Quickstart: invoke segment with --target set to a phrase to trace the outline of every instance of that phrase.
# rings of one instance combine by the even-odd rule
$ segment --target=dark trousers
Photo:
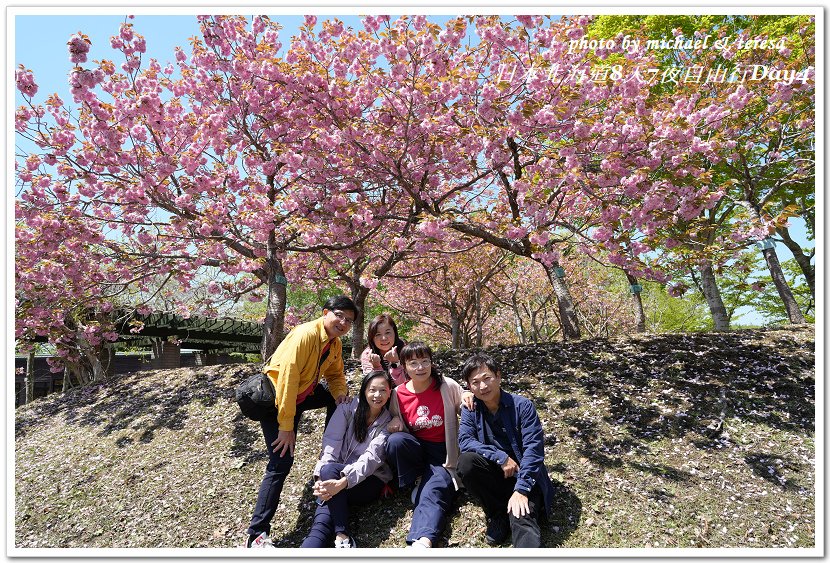
[[[446,459],[446,446],[442,443],[432,443],[419,440],[412,435],[405,432],[397,432],[390,435],[386,445],[387,461],[397,471],[399,487],[411,486],[419,476],[421,480],[415,499],[415,506],[409,532],[405,541],[409,544],[424,536],[436,543],[446,524],[446,516],[456,495],[455,486],[449,472],[442,466]]]
[[[273,451],[272,443],[277,439],[279,427],[276,418],[260,422],[269,458],[262,482],[260,486],[251,521],[248,530],[248,535],[257,535],[262,532],[270,533],[270,524],[278,505],[283,486],[293,464],[294,457],[287,453],[282,457]],[[326,407],[326,415],[325,424],[327,425],[336,408],[336,402],[326,387],[322,385],[317,385],[314,391],[306,397],[302,403],[298,404],[294,420],[294,430],[296,434],[303,411]]]
[[[507,504],[514,491],[516,477],[505,478],[501,466],[477,453],[464,451],[459,457],[457,471],[467,491],[478,498],[488,518],[508,518],[514,547],[519,548],[541,548],[541,532],[538,522],[538,509],[542,505],[540,492],[537,486],[533,488],[528,498],[530,511],[529,515],[519,518],[507,513]]]
[[[311,529],[300,547],[307,548],[321,548],[334,547],[333,543],[337,532],[349,535],[348,528],[349,507],[368,504],[379,498],[384,485],[383,481],[372,475],[351,488],[345,489],[325,502],[317,501],[317,507]],[[339,479],[345,464],[337,463],[330,463],[323,466],[320,471],[320,480]]]

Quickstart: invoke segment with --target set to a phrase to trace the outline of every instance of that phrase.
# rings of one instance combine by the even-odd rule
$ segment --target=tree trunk
[[[563,334],[565,340],[572,339],[579,339],[581,335],[574,304],[570,293],[568,287],[563,278],[559,278],[556,273],[555,269],[559,267],[558,262],[551,266],[543,265],[554,290],[554,293],[557,299],[561,326],[562,326]]]
[[[512,292],[511,297],[511,303],[514,316],[516,324],[516,330],[520,340],[520,344],[526,344],[526,338],[517,300],[516,294],[517,296],[518,288]]]
[[[112,346],[108,343],[104,343],[96,346],[83,346],[81,348],[89,363],[91,368],[91,374],[90,381],[98,381],[104,379],[107,375],[113,360],[112,353]]]
[[[65,392],[71,388],[71,374],[68,366],[65,366],[64,371],[64,376],[62,386],[62,391]]]
[[[104,378],[105,369],[102,363],[101,358],[102,354],[98,347],[94,347],[84,351],[90,364],[91,370],[90,381],[98,381]]]
[[[25,390],[24,393],[24,404],[30,403],[34,398],[34,393],[35,373],[34,369],[35,357],[35,353],[33,349],[28,355],[27,361],[26,372],[24,383]]]
[[[762,249],[762,251],[773,281],[787,312],[791,324],[804,324],[805,320],[799,309],[785,278],[775,251],[774,247]],[[759,210],[748,201],[743,204],[748,210],[752,219],[756,224],[761,225],[762,223]],[[787,232],[786,235],[781,237],[785,239],[790,238]],[[809,283],[810,277],[805,273]],[[802,254],[799,246],[798,254]]]
[[[542,342],[547,340],[543,338],[544,322],[538,324],[537,320],[539,315],[539,310],[530,310],[526,310],[529,317],[531,327],[533,332],[532,341],[533,343],[537,343]]]
[[[369,289],[358,285],[359,286],[351,288],[351,297],[358,309],[358,312],[353,323],[351,332],[352,346],[351,357],[357,359],[359,358],[365,346],[363,334],[365,326],[365,304],[369,293]]]
[[[811,261],[811,256],[804,253],[801,245],[791,238],[786,227],[779,227],[776,230],[782,241],[792,253],[796,261],[803,273],[807,284],[810,290],[813,300],[815,300],[815,268]]]
[[[635,330],[639,333],[646,333],[646,319],[642,302],[641,293],[631,291],[635,315]],[[631,275],[627,272],[625,272],[630,287],[632,286],[639,285],[637,278]]]
[[[267,362],[283,338],[284,334],[284,319],[287,297],[287,283],[281,259],[270,258],[266,270],[268,288],[267,309],[263,329],[263,336],[261,344],[261,354],[263,362]]]
[[[453,311],[450,312],[451,320],[451,331],[452,349],[461,349],[461,343],[460,319],[457,313]]]
[[[772,247],[763,250],[762,252],[770,273],[779,295],[784,305],[791,324],[803,324],[806,322],[790,289],[780,265],[775,249]]]
[[[706,260],[700,268],[701,278],[701,289],[708,304],[713,321],[715,331],[728,331],[730,327],[727,312],[721,296],[719,288],[717,287],[712,264]]]
[[[483,340],[483,318],[481,307],[481,298],[482,286],[481,282],[476,282],[474,289],[475,293],[474,295],[475,317],[475,347],[482,348]]]
[[[83,369],[78,365],[73,363],[67,362],[64,371],[64,377],[62,391],[65,392],[73,387],[73,379],[78,386],[85,384]]]

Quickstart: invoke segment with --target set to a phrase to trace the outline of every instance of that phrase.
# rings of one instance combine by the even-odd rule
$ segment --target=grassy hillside
[[[557,489],[555,513],[544,529],[545,547],[579,548],[630,547],[811,547],[815,546],[814,333],[812,327],[714,334],[660,335],[537,346],[499,347],[489,350],[505,366],[505,389],[534,398],[548,438],[546,462]],[[266,459],[259,425],[242,417],[233,401],[234,386],[256,368],[248,364],[135,373],[36,401],[15,411],[15,547],[236,547],[242,543]],[[301,422],[294,468],[284,490],[272,533],[281,547],[298,547],[310,525],[313,506],[309,477],[319,451],[323,413],[311,412]],[[410,499],[398,495],[355,513],[353,530],[361,547],[402,547],[411,515]],[[443,543],[447,547],[485,547],[482,510],[465,494],[460,495]],[[441,372],[457,379],[459,365],[470,352],[448,352],[437,357]],[[350,367],[353,392],[358,377]]]

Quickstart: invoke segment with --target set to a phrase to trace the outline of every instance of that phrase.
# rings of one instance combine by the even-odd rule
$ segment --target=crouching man
[[[519,548],[541,548],[541,534],[538,518],[541,511],[549,513],[552,504],[553,486],[544,463],[544,436],[542,426],[533,403],[529,399],[501,390],[501,371],[493,359],[485,354],[476,354],[467,360],[462,368],[462,375],[475,397],[475,410],[462,409],[459,437],[460,453],[457,470],[466,489],[481,502],[488,522],[485,540],[491,545],[501,544],[512,534],[513,546]]]

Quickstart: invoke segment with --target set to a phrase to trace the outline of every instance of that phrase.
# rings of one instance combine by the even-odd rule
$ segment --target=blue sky
[[[71,68],[66,42],[72,34],[81,31],[89,36],[92,42],[88,60],[111,58],[119,65],[120,60],[109,44],[109,37],[118,34],[120,24],[126,20],[126,13],[119,15],[101,15],[105,10],[78,9],[90,12],[85,14],[51,15],[47,12],[30,12],[37,15],[9,15],[14,21],[14,69],[19,63],[32,70],[39,88],[37,99],[42,101],[50,93],[57,92],[66,103],[72,105],[66,76]],[[147,13],[138,13],[130,21],[137,32],[145,36],[147,44],[146,58],[157,58],[162,65],[174,61],[174,47],[181,46],[189,53],[189,38],[199,34],[195,11],[188,15],[154,15]],[[280,39],[285,46],[303,20],[302,16],[285,13],[270,16],[284,26]],[[348,26],[361,27],[360,18],[354,8],[327,14],[318,8],[312,10],[321,21],[334,14]],[[808,242],[803,224],[800,220],[793,220],[793,237],[805,246],[813,246],[813,242]],[[741,309],[744,314],[739,323],[761,323],[760,317],[747,309]],[[791,258],[791,253],[781,244],[776,248],[782,262]],[[15,106],[22,101],[15,90]],[[436,20],[446,21],[447,16],[435,16]],[[374,9],[367,9],[366,12],[380,13]]]
[[[19,15],[15,17],[15,68],[21,63],[34,72],[36,81],[40,87],[39,94],[56,91],[67,93],[61,96],[65,102],[71,102],[66,78],[71,66],[66,43],[72,34],[81,31],[90,37],[92,45],[89,55],[89,61],[102,58],[114,59],[118,65],[117,55],[109,45],[109,37],[118,35],[121,22],[130,21],[137,32],[145,36],[147,43],[147,58],[157,58],[161,63],[174,62],[174,47],[181,46],[189,53],[189,38],[200,34],[195,15],[137,15],[128,21],[125,15],[46,16],[42,15]],[[285,28],[285,36],[280,38],[285,46],[291,34],[296,33],[303,16],[286,16],[274,16]],[[360,20],[354,18],[356,24]]]

